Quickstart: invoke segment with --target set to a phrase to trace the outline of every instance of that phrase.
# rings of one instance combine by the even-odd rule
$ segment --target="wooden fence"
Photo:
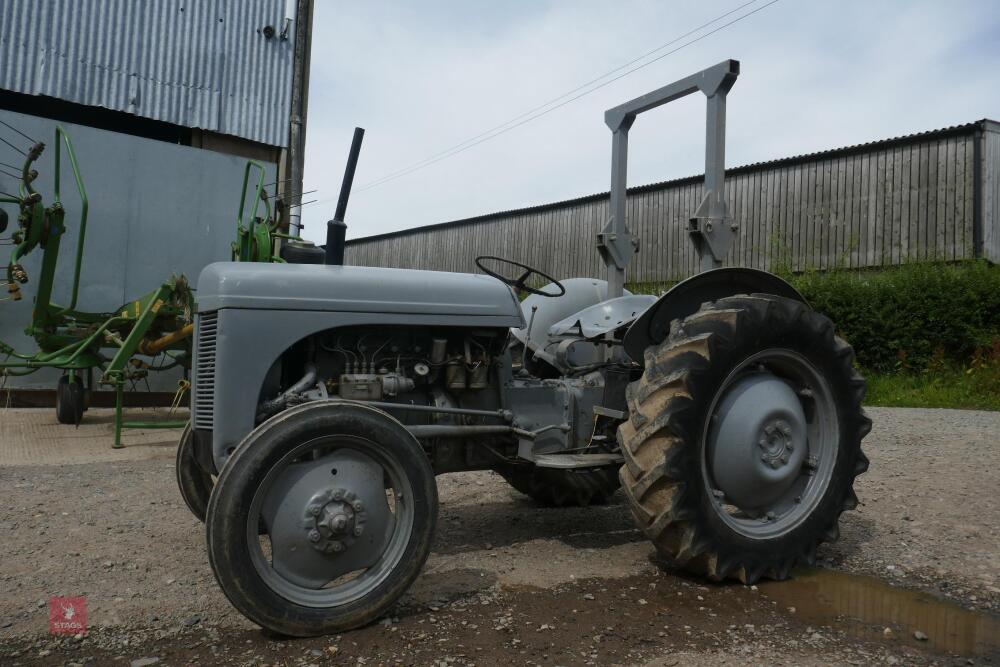
[[[727,170],[726,199],[739,231],[726,263],[770,270],[789,270],[880,267],[908,261],[953,261],[982,256],[1000,262],[1000,122],[981,121],[956,127]],[[557,277],[604,276],[605,270],[595,248],[596,236],[609,219],[607,192],[568,201],[504,212],[349,241],[346,256],[349,264],[474,272],[473,257],[484,254],[499,255],[537,267]],[[640,251],[629,268],[628,282],[677,281],[696,272],[696,256],[685,225],[702,198],[703,178],[699,176],[628,189],[628,226],[641,240]]]

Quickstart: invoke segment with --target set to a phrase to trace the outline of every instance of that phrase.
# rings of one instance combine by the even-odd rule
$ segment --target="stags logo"
[[[50,634],[74,634],[86,632],[87,611],[85,597],[52,597],[49,602],[50,620]]]

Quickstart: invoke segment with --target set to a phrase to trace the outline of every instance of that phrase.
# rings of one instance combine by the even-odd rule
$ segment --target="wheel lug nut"
[[[759,446],[762,448],[766,448],[767,444],[767,440],[765,438],[761,438],[758,442]]]
[[[362,526],[356,526],[353,531],[355,536],[359,536],[362,534],[363,530]]]
[[[318,542],[321,538],[321,534],[316,530],[311,530],[308,535],[309,540],[314,543]]]
[[[318,516],[320,513],[322,508],[318,505],[312,505],[309,509],[309,513],[314,516]]]
[[[338,489],[334,491],[332,496],[334,500],[341,500],[343,497],[343,491]]]
[[[357,500],[352,503],[352,508],[356,511],[360,511],[363,509],[363,505],[361,501]]]

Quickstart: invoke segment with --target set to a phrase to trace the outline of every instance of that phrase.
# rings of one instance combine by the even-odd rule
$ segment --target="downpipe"
[[[300,394],[315,386],[317,382],[318,373],[315,363],[309,361],[306,365],[306,371],[302,378],[275,398],[263,402],[258,406],[256,417],[258,424],[290,406],[305,402],[307,399]]]

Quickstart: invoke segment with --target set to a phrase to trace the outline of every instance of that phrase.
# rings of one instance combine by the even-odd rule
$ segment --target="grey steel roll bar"
[[[688,230],[699,254],[699,271],[720,267],[731,245],[736,226],[728,222],[729,214],[723,198],[725,171],[726,96],[739,75],[739,61],[727,60],[606,111],[604,120],[612,132],[611,215],[605,229],[598,234],[597,247],[608,269],[608,299],[623,295],[626,268],[638,249],[638,239],[629,232],[626,219],[628,133],[637,115],[699,91],[705,94],[707,101],[706,128],[705,195],[689,222]]]

